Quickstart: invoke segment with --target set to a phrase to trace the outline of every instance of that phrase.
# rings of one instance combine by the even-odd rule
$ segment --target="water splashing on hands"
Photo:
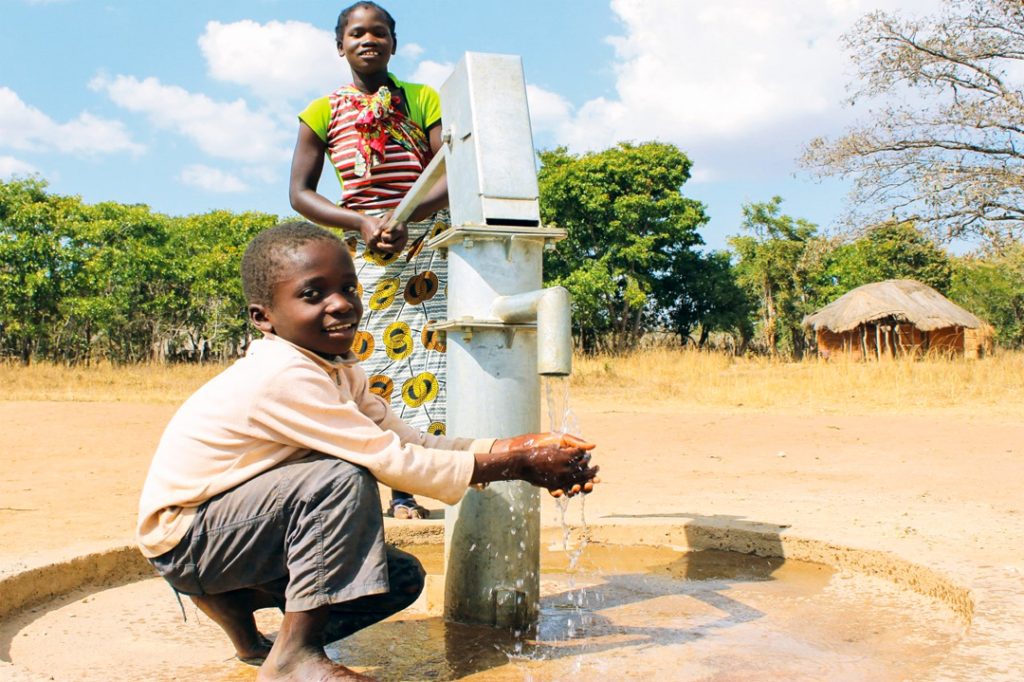
[[[594,484],[599,481],[596,477],[599,467],[590,465],[591,452],[595,445],[570,434],[550,433],[525,434],[511,438],[497,440],[491,451],[492,454],[507,454],[514,472],[506,472],[512,477],[527,481],[534,485],[548,489],[555,496],[569,496],[592,491]]]

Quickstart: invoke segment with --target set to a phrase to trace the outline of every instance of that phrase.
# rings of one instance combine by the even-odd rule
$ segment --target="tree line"
[[[0,183],[0,354],[26,363],[39,359],[76,364],[102,359],[117,363],[186,359],[194,361],[236,356],[250,336],[238,272],[241,253],[254,235],[277,222],[276,216],[258,213],[235,214],[223,211],[176,218],[151,211],[147,206],[107,202],[90,205],[75,197],[47,193],[45,182],[35,177]]]
[[[685,153],[670,144],[621,144],[603,151],[576,156],[561,148],[541,153],[540,190],[543,222],[566,229],[569,236],[545,257],[545,284],[566,286],[572,293],[574,334],[579,348],[586,352],[630,351],[654,334],[703,348],[715,344],[737,351],[801,356],[809,342],[800,324],[802,317],[858,285],[889,278],[911,278],[924,282],[993,324],[1003,347],[1024,347],[1024,243],[1006,240],[966,256],[952,256],[925,231],[908,221],[880,223],[852,238],[820,235],[816,225],[783,213],[781,197],[744,206],[744,220],[724,251],[704,251],[700,230],[709,221],[702,204],[682,194],[691,164]],[[85,364],[101,359],[115,363],[225,360],[241,353],[251,337],[237,269],[243,250],[254,235],[279,221],[273,214],[218,211],[181,217],[163,215],[143,206],[107,202],[91,205],[77,197],[52,194],[41,179],[29,178],[0,183],[0,353],[9,360]]]
[[[1001,346],[1024,346],[1024,71],[1024,5],[1018,0],[943,0],[934,14],[911,18],[897,12],[877,11],[865,15],[842,39],[856,70],[849,103],[869,106],[857,125],[835,139],[811,139],[800,161],[814,174],[852,179],[844,236],[827,237],[808,221],[784,215],[779,197],[744,206],[744,219],[727,252],[702,253],[695,249],[705,217],[699,204],[672,195],[689,176],[689,159],[665,145],[620,146],[616,149],[575,158],[560,149],[542,155],[541,179],[547,220],[571,228],[570,249],[549,256],[549,270],[581,300],[580,343],[586,348],[630,348],[647,329],[663,328],[703,346],[712,334],[723,334],[741,347],[800,356],[808,343],[800,324],[802,317],[858,285],[889,278],[909,278],[923,281],[993,325]],[[956,258],[940,245],[966,236],[980,245],[975,253]],[[624,172],[638,176],[618,182]],[[661,171],[651,167],[660,158]]]
[[[709,220],[701,203],[684,197],[679,189],[689,177],[690,162],[684,153],[670,144],[621,144],[611,149],[577,156],[560,149],[541,153],[540,187],[544,222],[568,229],[569,238],[545,257],[545,273],[551,282],[566,286],[574,296],[577,342],[586,351],[631,350],[650,332],[671,332],[681,342],[704,347],[716,338],[733,349],[801,357],[811,342],[801,324],[803,317],[860,285],[887,279],[914,279],[929,285],[993,325],[1000,345],[1017,348],[1024,346],[1024,243],[1010,239],[987,243],[972,255],[953,256],[926,230],[909,220],[883,222],[844,236],[823,235],[815,224],[783,213],[781,197],[744,205],[742,223],[724,251],[702,251],[699,230]]]

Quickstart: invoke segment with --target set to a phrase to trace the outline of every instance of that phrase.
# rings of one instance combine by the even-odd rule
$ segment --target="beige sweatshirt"
[[[331,362],[281,339],[270,337],[252,342],[248,354],[202,387],[181,406],[166,428],[150,466],[139,504],[137,541],[145,557],[156,557],[173,548],[188,531],[198,506],[215,495],[232,488],[285,461],[319,451],[367,468],[379,481],[391,487],[453,503],[462,498],[474,471],[474,452],[488,452],[494,439],[449,438],[421,433],[400,420],[381,397],[369,391],[367,377],[353,356]]]

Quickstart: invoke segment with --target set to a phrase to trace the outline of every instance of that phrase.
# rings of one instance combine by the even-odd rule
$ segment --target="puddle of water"
[[[936,666],[962,633],[953,614],[941,605],[876,578],[835,572],[821,565],[713,551],[684,554],[664,547],[620,546],[591,543],[574,568],[559,546],[542,551],[541,617],[536,637],[522,638],[488,628],[445,623],[439,618],[408,611],[329,647],[331,656],[383,680],[493,680],[646,679],[652,677],[720,682],[751,679],[832,680],[917,680]],[[26,613],[0,626],[0,652],[19,664],[59,680],[255,680],[255,669],[232,661],[226,637],[186,601],[187,624],[165,582],[154,579],[88,594],[73,595],[35,613]],[[442,551],[440,545],[409,546],[431,572],[440,570]],[[261,628],[273,634],[280,620],[274,611],[259,613]]]
[[[536,638],[518,639],[505,632],[426,620],[405,622],[403,629],[390,632],[368,630],[330,649],[339,660],[356,662],[369,651],[381,652],[362,662],[383,679],[500,680],[639,679],[656,676],[682,680],[915,680],[937,665],[962,632],[949,611],[922,597],[902,592],[883,580],[835,573],[827,566],[714,551],[681,554],[666,548],[591,544],[571,576],[563,571],[570,559],[555,548],[542,556],[542,611]]]

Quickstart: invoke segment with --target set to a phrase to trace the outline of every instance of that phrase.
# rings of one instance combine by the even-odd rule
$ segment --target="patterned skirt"
[[[427,220],[408,224],[409,239],[402,254],[385,254],[367,251],[361,238],[350,232],[345,240],[354,256],[364,309],[363,319],[353,348],[369,378],[370,390],[388,399],[396,415],[415,428],[435,434],[446,434],[446,377],[445,336],[443,332],[430,332],[424,327],[428,321],[444,321],[447,316],[447,261],[436,251],[422,248],[425,241],[450,226],[449,211],[443,210]]]

